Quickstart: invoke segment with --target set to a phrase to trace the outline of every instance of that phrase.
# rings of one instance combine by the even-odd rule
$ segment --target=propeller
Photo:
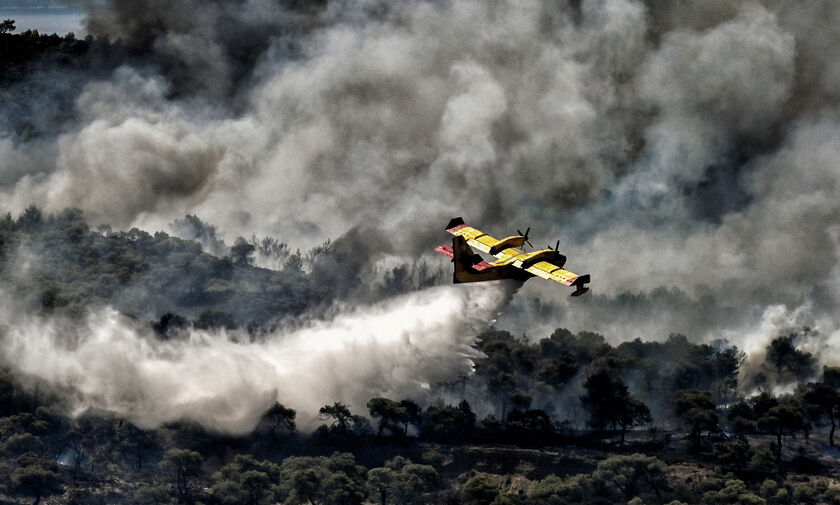
[[[524,234],[518,229],[516,230],[519,235],[524,237],[525,242],[531,247],[533,248],[533,246],[528,239],[529,233],[531,228],[529,226]]]
[[[553,249],[554,250],[557,252],[559,252],[559,246],[560,240],[558,239],[556,244],[554,248]],[[549,244],[547,247],[548,249],[552,249],[551,247]]]

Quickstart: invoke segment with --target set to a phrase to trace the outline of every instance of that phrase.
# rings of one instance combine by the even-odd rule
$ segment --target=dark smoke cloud
[[[803,5],[773,0],[745,2],[602,0],[575,2],[508,1],[287,3],[259,0],[146,2],[110,0],[89,11],[87,30],[121,38],[134,55],[109,75],[91,79],[74,99],[76,114],[61,134],[25,144],[0,139],[0,199],[15,213],[34,201],[52,210],[75,205],[99,223],[160,229],[189,213],[215,225],[228,245],[239,235],[276,236],[303,249],[360,228],[381,230],[383,248],[412,258],[444,239],[440,227],[457,214],[498,236],[532,224],[532,235],[548,242],[559,237],[571,269],[591,272],[595,296],[585,302],[557,300],[544,323],[609,332],[608,338],[663,338],[675,330],[699,339],[727,335],[744,348],[758,348],[786,325],[763,324],[768,313],[796,314],[833,342],[838,320],[838,154],[840,3],[822,0]],[[523,291],[524,298],[557,299],[557,288],[533,281]]]
[[[270,47],[288,59],[299,52],[297,44],[298,38],[319,24],[326,2],[318,1],[230,0],[180,0],[175,2],[155,0],[108,0],[91,4],[85,22],[86,30],[90,33],[117,39],[145,57],[139,63],[162,73],[172,85],[170,94],[186,100],[197,93],[204,99],[211,97],[227,101],[226,106],[233,105],[241,89],[246,89],[256,64]]]

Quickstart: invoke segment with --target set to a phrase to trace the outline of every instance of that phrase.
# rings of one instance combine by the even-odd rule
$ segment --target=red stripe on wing
[[[454,233],[459,230],[463,228],[467,227],[469,226],[465,224],[461,224],[454,227],[447,229],[446,231],[450,233]]]

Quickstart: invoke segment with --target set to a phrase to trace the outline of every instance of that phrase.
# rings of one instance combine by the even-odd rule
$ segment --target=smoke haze
[[[111,73],[90,77],[76,94],[57,86],[54,91],[74,103],[72,119],[32,140],[0,139],[0,203],[15,214],[34,202],[49,211],[78,206],[93,223],[159,230],[190,213],[215,226],[229,245],[237,235],[275,236],[295,247],[310,247],[330,239],[379,231],[357,261],[379,262],[382,250],[411,262],[443,239],[442,226],[457,214],[496,237],[532,225],[532,236],[553,243],[558,237],[571,270],[593,274],[592,295],[571,301],[547,283],[530,282],[497,325],[540,337],[559,326],[603,332],[610,341],[663,338],[681,332],[693,339],[725,338],[753,353],[793,326],[810,326],[817,355],[830,364],[839,333],[840,175],[840,115],[840,4],[833,2],[662,0],[506,1],[305,2],[264,0],[167,1],[107,0],[88,11],[87,32],[121,40],[135,55]],[[438,320],[437,331],[456,337],[449,345],[463,345],[458,329],[476,323],[493,310]],[[108,328],[142,354],[142,340],[112,314],[97,315]],[[249,401],[264,406],[279,394],[263,387]],[[234,361],[260,347],[228,344]],[[184,346],[170,351],[200,368],[196,355]],[[251,417],[218,422],[237,430],[254,422]],[[190,341],[198,350],[205,339],[225,341],[221,335],[197,335]],[[112,398],[88,406],[117,411]],[[421,303],[411,321],[420,324],[428,306]]]

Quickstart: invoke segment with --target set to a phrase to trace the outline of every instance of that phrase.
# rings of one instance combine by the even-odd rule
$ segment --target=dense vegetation
[[[196,318],[199,324],[236,325],[245,321],[267,323],[271,317],[299,313],[318,300],[329,299],[331,295],[312,285],[301,269],[301,261],[289,261],[284,269],[276,272],[252,267],[247,259],[248,247],[241,251],[235,246],[230,257],[219,258],[203,253],[198,243],[174,238],[160,232],[153,236],[136,228],[126,232],[90,231],[78,211],[70,210],[44,218],[36,207],[31,207],[14,222],[8,215],[0,224],[0,276],[5,286],[11,286],[16,296],[46,310],[76,313],[90,304],[110,304],[127,313],[134,313],[139,306],[147,317],[172,311]]]
[[[44,133],[56,133],[55,129],[67,127],[75,113],[74,100],[86,82],[103,77],[132,56],[119,42],[113,43],[107,39],[77,38],[72,32],[62,36],[55,34],[41,34],[36,30],[25,30],[20,33],[11,33],[15,28],[14,20],[0,21],[0,97],[4,101],[3,113],[0,117],[0,136],[18,141],[29,141]],[[61,72],[61,81],[57,82],[48,73],[56,70]]]
[[[124,420],[90,414],[70,418],[64,399],[39,384],[2,372],[0,378],[0,500],[9,503],[149,503],[265,504],[458,503],[468,504],[651,503],[840,503],[840,484],[832,479],[835,430],[840,414],[840,368],[818,369],[814,357],[797,347],[800,334],[781,335],[767,345],[765,361],[746,376],[743,353],[723,340],[699,345],[678,334],[659,342],[632,341],[613,346],[598,334],[559,329],[541,340],[494,330],[478,336],[475,346],[485,355],[476,361],[476,374],[434,386],[431,398],[371,398],[366,405],[325,404],[318,412],[324,424],[311,435],[296,432],[296,412],[278,403],[267,412],[254,434],[227,438],[183,423],[145,431]],[[208,255],[197,242],[136,230],[89,229],[80,212],[71,209],[49,216],[32,206],[21,215],[0,220],[0,282],[29,310],[75,318],[88,306],[107,303],[148,322],[162,338],[179,338],[179,329],[190,326],[266,326],[278,315],[293,315],[346,296],[348,281],[323,282],[343,264],[341,244],[328,244],[304,255],[275,240],[240,240],[229,248],[216,239],[212,229],[189,215],[174,228],[192,227],[195,237],[214,240],[220,256]],[[379,296],[433,282],[434,276],[409,274],[411,267],[395,268],[384,284],[364,289]],[[276,259],[277,271],[252,265],[257,254]],[[791,394],[773,395],[770,385],[790,385]]]
[[[161,231],[153,235],[137,229],[113,232],[106,227],[91,231],[79,210],[70,209],[46,217],[36,206],[31,206],[15,220],[8,214],[0,220],[0,281],[15,297],[40,310],[78,316],[90,305],[111,305],[125,313],[145,319],[159,319],[157,328],[165,332],[170,325],[182,325],[189,319],[201,327],[218,326],[268,327],[277,319],[301,314],[307,310],[328,305],[336,299],[351,296],[373,299],[437,282],[438,277],[422,264],[396,267],[384,276],[381,283],[370,286],[359,279],[361,265],[345,259],[353,256],[351,247],[340,241],[325,244],[303,254],[274,239],[239,239],[230,249],[215,237],[214,230],[190,215],[172,226],[190,236],[206,235],[212,238],[222,257],[204,253],[199,243],[170,236]],[[278,267],[274,270],[254,267],[255,254]]]
[[[837,407],[837,390],[828,384],[840,371],[827,368],[822,382],[809,385],[796,395],[777,399],[765,393],[726,409],[716,408],[708,391],[680,391],[673,403],[674,413],[684,421],[687,432],[634,431],[624,440],[604,432],[571,433],[542,416],[513,408],[506,421],[489,427],[486,419],[480,425],[466,400],[456,406],[433,404],[424,409],[412,401],[374,398],[366,405],[369,417],[353,414],[346,405],[332,403],[320,408],[324,424],[310,436],[295,432],[295,411],[278,404],[268,411],[256,432],[246,437],[232,438],[209,434],[189,425],[171,425],[147,432],[121,420],[90,416],[72,419],[60,414],[61,399],[33,395],[8,374],[0,375],[2,454],[0,461],[0,498],[12,503],[59,499],[63,503],[362,504],[371,503],[555,504],[560,503],[840,503],[840,486],[825,476],[832,462],[814,456],[824,451],[826,440],[806,439],[811,426],[834,415],[819,406]],[[594,425],[603,421],[595,405],[589,411]],[[499,441],[517,442],[517,446],[498,446]],[[798,435],[795,451],[789,439]]]

